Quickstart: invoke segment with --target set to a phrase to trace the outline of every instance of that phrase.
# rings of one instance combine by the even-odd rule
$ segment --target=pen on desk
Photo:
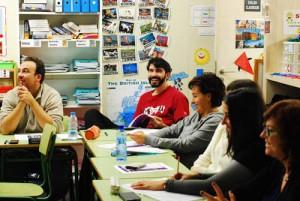
[[[180,160],[180,156],[178,156],[176,157],[177,161],[177,165],[176,174],[180,173],[179,172],[179,168]]]
[[[6,140],[5,139],[4,144],[7,144],[8,142],[8,140]]]
[[[108,136],[108,133],[106,132],[104,132],[105,136]]]

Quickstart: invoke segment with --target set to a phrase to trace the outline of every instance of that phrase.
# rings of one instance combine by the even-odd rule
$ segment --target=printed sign
[[[48,47],[51,48],[55,48],[68,47],[68,42],[65,40],[52,40],[48,41]]]
[[[253,12],[260,12],[261,10],[261,1],[259,0],[245,0],[244,5],[244,11]]]
[[[21,40],[21,47],[26,48],[34,48],[32,47],[36,48],[40,48],[42,46],[41,44],[41,40]]]
[[[90,40],[77,40],[76,43],[76,47],[90,47]]]

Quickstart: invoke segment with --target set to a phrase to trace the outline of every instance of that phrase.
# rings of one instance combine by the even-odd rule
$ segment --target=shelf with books
[[[16,86],[17,80],[17,72],[16,63],[11,61],[0,61],[0,99],[1,101],[5,93]]]
[[[30,11],[21,10],[24,0],[19,0],[20,5],[19,18],[20,44],[19,42],[20,55],[25,56],[33,56],[42,59],[46,65],[46,77],[45,82],[57,90],[61,95],[66,96],[68,101],[75,102],[76,98],[73,95],[77,87],[85,88],[100,88],[101,84],[100,61],[100,29],[100,11],[91,13],[89,12],[55,12],[55,0],[40,0],[45,2],[45,10],[42,11],[38,9]],[[75,60],[82,60],[93,61],[97,64],[90,66],[82,66],[73,68],[73,64]],[[71,109],[76,105],[76,110],[80,110],[81,107],[88,108],[84,105],[72,104],[67,103],[66,108]],[[99,108],[99,104],[92,107]]]
[[[21,11],[20,10],[19,15],[44,15],[42,16],[47,15],[57,15],[55,16],[60,15],[74,15],[78,16],[79,14],[79,16],[84,15],[89,15],[93,16],[101,14],[99,12],[95,13],[80,13],[82,12],[78,13],[65,13],[55,12],[51,12],[47,11],[49,12],[33,11]]]

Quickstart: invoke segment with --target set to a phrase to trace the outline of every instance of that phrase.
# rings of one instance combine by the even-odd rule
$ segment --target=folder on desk
[[[63,12],[72,12],[72,4],[71,0],[63,0]]]
[[[81,0],[73,0],[72,3],[73,4],[72,8],[72,12],[80,12],[81,8],[80,9],[81,5],[80,7]]]
[[[89,3],[90,0],[81,0],[81,12],[90,12]]]
[[[63,12],[63,4],[62,0],[56,0],[55,3],[55,12]]]
[[[90,0],[89,4],[90,2],[90,11],[91,13],[95,13],[99,11],[99,0]]]

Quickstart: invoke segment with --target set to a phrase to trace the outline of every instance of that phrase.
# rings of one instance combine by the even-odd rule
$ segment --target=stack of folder
[[[68,64],[45,64],[45,67],[46,73],[62,73],[66,72],[70,70],[70,65]]]
[[[99,105],[100,103],[100,93],[98,88],[76,88],[75,91],[74,95],[76,98],[76,102],[81,105]]]
[[[49,23],[47,19],[31,19],[27,21],[26,19],[24,22],[24,36],[28,34],[28,31],[30,31],[30,35],[32,39],[47,39],[52,37],[52,32],[51,34]]]
[[[77,72],[99,72],[100,70],[98,61],[94,59],[77,59],[73,60],[73,70]]]
[[[47,0],[24,0],[21,6],[21,10],[26,11],[52,11],[47,8]]]
[[[55,5],[55,12],[64,12],[69,13],[73,12],[77,13],[81,12],[88,13],[95,13],[99,12],[99,1],[101,0],[56,0]]]

